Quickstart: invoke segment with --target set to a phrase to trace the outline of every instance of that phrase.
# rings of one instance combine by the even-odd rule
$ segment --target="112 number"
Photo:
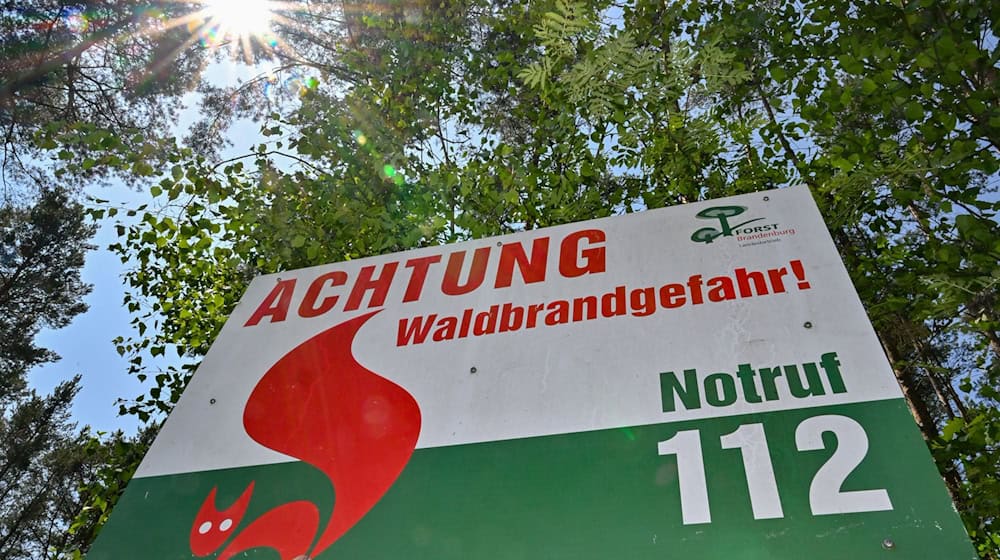
[[[822,435],[831,431],[837,439],[836,450],[814,475],[809,491],[809,503],[813,515],[823,515],[892,510],[893,506],[885,489],[841,491],[842,484],[867,455],[868,437],[862,426],[853,419],[838,415],[822,415],[806,419],[797,426],[795,433],[796,448],[800,451],[824,450]],[[752,511],[755,519],[771,519],[784,517],[763,424],[755,423],[742,425],[736,431],[719,437],[723,449],[740,449],[747,482]],[[711,518],[700,430],[686,430],[658,443],[659,455],[676,455],[683,525],[710,523]]]

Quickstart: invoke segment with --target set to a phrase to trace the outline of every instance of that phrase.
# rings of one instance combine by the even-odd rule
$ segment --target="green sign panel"
[[[795,188],[582,223],[261,277],[253,282],[161,432],[88,558],[219,559],[602,559],[971,559],[976,557],[807,189]]]

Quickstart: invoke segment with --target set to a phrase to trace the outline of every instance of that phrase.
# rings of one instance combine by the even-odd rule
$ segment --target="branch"
[[[802,163],[798,156],[793,149],[776,118],[770,103],[760,83],[755,83],[755,88],[759,95],[771,123],[775,127],[777,135],[786,155],[796,168],[802,180],[811,188],[815,188],[813,182],[801,172]]]
[[[39,64],[4,81],[0,88],[0,106],[12,102],[14,95],[21,90],[29,87],[42,78],[85,52],[95,45],[112,37],[127,28],[130,20],[126,18],[105,29],[98,32],[70,48]]]
[[[213,172],[223,165],[236,161],[253,157],[276,155],[294,160],[319,173],[331,176],[330,172],[314,165],[314,164],[297,156],[277,150],[271,150],[266,152],[246,154],[223,160],[215,164],[212,168]]]

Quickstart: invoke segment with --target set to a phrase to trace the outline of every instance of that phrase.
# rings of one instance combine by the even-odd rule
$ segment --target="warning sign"
[[[808,190],[790,188],[257,277],[249,287],[147,455],[88,558],[191,558],[328,559],[347,558],[478,559],[661,559],[665,558],[872,559],[894,554],[910,559],[976,558]]]

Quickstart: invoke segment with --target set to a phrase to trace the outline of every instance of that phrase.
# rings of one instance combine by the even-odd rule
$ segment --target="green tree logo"
[[[738,206],[718,206],[708,208],[697,213],[696,217],[702,219],[718,219],[720,224],[720,229],[716,229],[712,227],[706,227],[699,229],[692,234],[691,240],[697,242],[711,243],[717,238],[721,236],[731,236],[734,230],[747,224],[764,219],[765,218],[757,218],[750,220],[731,226],[729,225],[728,218],[734,217],[744,213],[748,207]]]

